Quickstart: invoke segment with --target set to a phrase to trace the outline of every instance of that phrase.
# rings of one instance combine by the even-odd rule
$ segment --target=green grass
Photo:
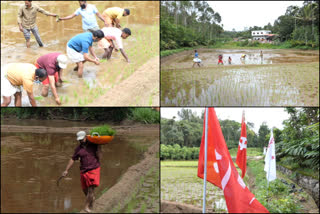
[[[248,166],[250,169],[251,173],[255,178],[255,188],[250,190],[256,197],[259,202],[267,208],[270,213],[281,213],[285,212],[294,213],[298,211],[301,207],[299,206],[297,198],[292,194],[289,193],[289,187],[281,182],[279,178],[269,183],[269,191],[267,191],[267,185],[266,174],[264,170],[264,160],[259,160],[257,161],[249,161]]]
[[[165,160],[167,161],[161,161],[161,167],[198,167],[198,160],[186,161],[174,161],[168,160],[170,161]]]
[[[105,125],[97,127],[92,128],[90,132],[90,136],[91,135],[95,132],[99,133],[100,136],[114,136],[116,133],[116,131],[110,127],[111,126],[105,124]]]
[[[131,120],[141,122],[147,124],[153,124],[160,123],[160,112],[156,111],[151,108],[148,108],[143,107],[139,108],[133,108],[129,117]]]
[[[263,154],[262,150],[260,149],[262,148],[249,148],[251,147],[247,148],[247,156],[262,156]],[[229,149],[230,154],[232,157],[236,157],[237,156],[238,148],[231,148],[233,149]]]

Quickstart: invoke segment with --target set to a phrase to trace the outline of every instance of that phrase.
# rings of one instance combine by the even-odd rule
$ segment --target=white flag
[[[275,148],[275,142],[273,136],[273,132],[271,128],[271,134],[268,146],[267,151],[265,158],[265,164],[264,171],[266,171],[266,176],[268,181],[272,181],[276,179],[276,165]]]

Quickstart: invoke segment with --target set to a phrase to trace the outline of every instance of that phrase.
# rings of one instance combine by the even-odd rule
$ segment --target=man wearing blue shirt
[[[67,46],[67,54],[71,61],[75,62],[77,65],[74,70],[79,72],[78,73],[78,77],[81,78],[83,73],[83,67],[85,62],[88,61],[95,63],[97,65],[99,65],[99,59],[95,54],[92,47],[93,42],[97,42],[104,38],[104,33],[100,30],[98,30],[93,32],[94,33],[88,32],[82,33],[77,35],[68,41]],[[95,58],[93,59],[89,56],[88,51]]]
[[[105,22],[104,18],[100,14],[95,6],[91,4],[87,4],[87,2],[85,1],[79,1],[80,6],[81,7],[77,9],[74,14],[67,16],[68,17],[59,18],[59,20],[68,20],[73,18],[76,16],[81,15],[82,17],[82,26],[84,31],[87,32],[89,31],[92,32],[100,29],[97,23],[95,16],[96,15],[104,22]]]

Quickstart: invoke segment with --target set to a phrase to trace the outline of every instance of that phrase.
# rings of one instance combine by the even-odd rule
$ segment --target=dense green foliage
[[[1,108],[1,118],[7,118],[30,119],[42,119],[46,120],[57,119],[67,120],[82,121],[105,121],[120,122],[126,119],[130,119],[138,122],[149,123],[159,123],[160,119],[160,113],[150,108],[103,108],[89,107],[91,108],[80,107],[70,108],[60,107],[48,108],[50,107],[45,107],[41,108]]]
[[[202,136],[203,126],[203,115],[202,113],[201,118],[189,109],[183,109],[177,114],[181,120],[175,121],[174,118],[172,119],[161,118],[161,143],[167,145],[172,145],[177,144],[181,147],[200,147],[201,140]],[[238,147],[241,129],[241,124],[235,121],[226,119],[228,120],[219,120],[222,131],[228,147],[229,149]],[[269,140],[267,135],[270,131],[265,124],[262,124],[259,131],[259,137],[253,130],[254,124],[250,122],[247,122],[247,131],[248,147],[258,147],[262,148],[267,145]],[[277,137],[279,136],[274,136],[277,141]]]
[[[221,34],[223,30],[221,26],[216,23],[221,23],[221,16],[211,8],[207,2],[203,1],[163,1],[161,4],[161,10],[160,35],[161,33],[160,48],[161,50],[174,49],[181,47],[193,47],[199,45],[212,45],[216,43],[216,38]]]
[[[279,16],[273,24],[269,23],[264,26],[259,26],[247,27],[242,31],[224,31],[220,25],[221,19],[220,15],[216,12],[205,2],[201,1],[198,3],[188,1],[178,2],[171,1],[161,3],[161,41],[160,45],[161,49],[161,56],[166,56],[182,50],[187,47],[204,46],[214,48],[279,48],[284,49],[288,48],[303,49],[319,49],[319,1],[304,1],[303,7],[291,6],[288,7],[284,15]],[[273,44],[267,43],[260,43],[256,41],[249,42],[248,39],[252,39],[251,30],[269,30],[276,35]],[[232,41],[237,38],[238,41]]]
[[[167,145],[161,144],[160,149],[160,160],[194,160],[198,159],[199,155],[200,148],[198,147],[181,147],[177,144],[171,145]]]
[[[154,110],[151,108],[146,108],[140,107],[142,108],[133,108],[131,111],[131,113],[129,118],[132,120],[140,122],[147,124],[161,123],[160,122],[160,114],[158,111]]]
[[[95,133],[97,133],[101,136],[114,136],[116,133],[116,131],[110,127],[111,126],[105,124],[105,125],[92,128],[90,132],[90,136],[91,135]]]
[[[286,108],[286,111],[290,114],[290,118],[284,122],[285,126],[281,134],[282,141],[276,144],[277,159],[280,160],[284,158],[281,162],[285,165],[288,165],[291,169],[306,168],[310,168],[315,169],[319,172],[319,108],[304,108],[300,109],[292,108]]]

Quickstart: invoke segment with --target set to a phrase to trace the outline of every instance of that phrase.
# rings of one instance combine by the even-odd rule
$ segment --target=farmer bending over
[[[104,55],[102,57],[103,59],[108,58],[106,59],[110,59],[114,48],[116,52],[117,52],[119,47],[121,53],[127,62],[129,62],[129,61],[128,57],[123,48],[122,38],[123,39],[127,39],[131,34],[131,30],[127,28],[125,28],[122,30],[119,29],[114,27],[105,27],[101,29],[103,31],[104,35],[104,39],[102,39],[99,43],[99,47],[104,49],[105,51]],[[114,42],[115,41],[116,41],[118,48],[115,47]]]
[[[82,77],[84,64],[87,60],[88,61],[92,62],[98,65],[100,64],[99,59],[95,54],[92,47],[93,42],[97,42],[101,40],[104,36],[104,34],[101,30],[97,30],[92,33],[88,32],[79,34],[71,39],[67,44],[67,54],[71,61],[75,62],[77,65],[74,69],[74,71],[78,71],[78,77],[80,78]],[[88,54],[89,50],[94,59],[90,58]]]
[[[81,15],[82,17],[82,27],[85,32],[93,32],[100,29],[97,23],[97,21],[95,15],[100,18],[103,22],[105,22],[104,18],[100,14],[95,6],[91,4],[87,4],[87,2],[85,1],[79,1],[80,7],[74,12],[75,13],[66,17],[60,18],[59,17],[58,21],[63,20],[68,20],[73,18],[76,16]]]
[[[200,67],[201,59],[198,58],[198,53],[196,49],[195,52],[195,53],[193,61],[194,63],[192,67],[194,67],[195,63],[196,64]]]
[[[30,35],[31,37],[30,31],[32,32],[36,40],[40,47],[43,47],[43,43],[42,43],[36,22],[37,12],[40,12],[48,16],[52,16],[56,17],[57,15],[49,12],[36,5],[32,5],[32,1],[25,1],[25,5],[23,5],[19,8],[18,13],[18,20],[19,30],[23,33],[26,40],[26,44],[27,48],[30,48]]]
[[[22,94],[23,88],[27,92],[29,99],[30,103],[33,107],[37,106],[34,98],[33,91],[33,83],[35,82],[39,84],[47,78],[47,74],[46,70],[42,69],[37,69],[33,64],[25,63],[10,63],[1,68],[1,95],[3,98],[3,102],[0,107],[7,107],[11,102],[11,96],[14,95],[15,99],[15,106],[20,108],[21,104]]]
[[[60,106],[61,102],[57,93],[57,91],[56,87],[60,87],[62,84],[62,79],[61,79],[63,68],[64,70],[67,66],[67,57],[64,55],[60,53],[56,52],[57,53],[50,53],[42,56],[37,59],[36,64],[35,64],[37,68],[42,68],[46,70],[48,74],[48,77],[42,82],[43,86],[42,89],[42,93],[41,93],[43,97],[47,97],[48,96],[49,86],[50,85],[53,94],[55,98],[56,103]]]
[[[124,15],[124,17],[130,15],[130,10],[128,9],[124,9],[117,7],[113,7],[105,10],[102,14],[102,17],[103,15],[105,21],[106,27],[114,27],[121,28],[120,24],[120,20]]]
[[[220,54],[218,58],[218,66],[220,64],[224,65],[223,62],[222,58],[223,60],[223,58],[221,54]]]
[[[79,131],[77,134],[77,140],[79,141],[80,145],[77,146],[74,153],[67,166],[65,171],[62,174],[62,176],[66,176],[68,174],[68,170],[71,168],[74,163],[74,161],[80,159],[80,176],[81,184],[83,191],[86,196],[85,208],[83,209],[87,212],[90,212],[93,207],[93,203],[95,199],[94,194],[94,188],[99,186],[100,180],[100,170],[101,150],[100,145],[94,144],[89,141],[86,137],[86,133],[83,131]]]

